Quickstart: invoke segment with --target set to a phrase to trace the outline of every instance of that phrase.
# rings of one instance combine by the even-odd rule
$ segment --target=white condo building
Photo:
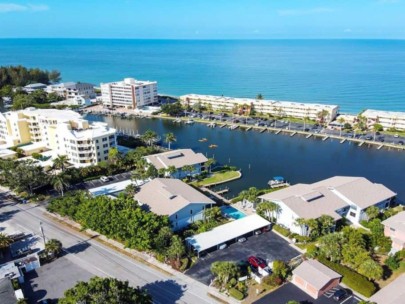
[[[64,98],[68,100],[73,99],[79,96],[86,98],[96,98],[94,87],[95,86],[89,83],[73,82],[65,82],[67,83],[54,84],[47,87],[46,91],[49,93],[55,92],[59,96]]]
[[[405,112],[382,111],[368,109],[361,114],[361,115],[367,118],[367,126],[370,127],[377,123],[382,125],[385,130],[393,128],[399,130],[405,130]]]
[[[68,110],[40,109],[28,108],[24,110],[0,113],[0,141],[3,147],[11,147],[24,144],[21,148],[27,156],[32,155],[32,153],[40,153],[52,151],[52,155],[67,155],[70,163],[77,167],[86,166],[96,164],[101,161],[107,160],[109,149],[117,146],[116,139],[116,130],[101,122],[91,123],[81,117],[78,113]]]
[[[123,107],[132,109],[141,108],[141,107],[151,105],[158,102],[157,82],[151,81],[143,81],[137,80],[133,78],[126,78],[122,81],[106,83],[101,83],[102,102],[106,106],[113,107]]]
[[[224,110],[228,111],[232,111],[235,106],[244,107],[252,107],[258,113],[269,114],[276,116],[303,118],[314,120],[318,120],[318,113],[324,110],[328,113],[325,119],[327,123],[335,119],[338,113],[339,107],[336,105],[318,104],[310,103],[302,103],[285,101],[267,100],[261,100],[246,98],[238,98],[219,96],[188,94],[180,97],[180,99],[184,105],[191,106],[199,102],[203,105],[207,106],[210,105],[213,110],[222,111]]]

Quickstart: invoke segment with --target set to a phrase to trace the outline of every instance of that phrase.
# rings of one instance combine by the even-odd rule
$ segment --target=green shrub
[[[315,258],[318,254],[319,249],[318,248],[315,244],[309,244],[306,248],[306,253],[305,255],[310,258]]]
[[[276,225],[273,226],[273,229],[281,234],[286,237],[289,237],[291,234],[290,230],[286,228],[282,227],[281,226],[276,224]]]
[[[237,280],[235,278],[231,278],[231,281],[230,279],[229,283],[231,286],[235,286],[237,284]]]
[[[369,222],[365,220],[361,220],[360,223],[363,227],[370,228],[368,227],[369,223]]]
[[[397,255],[391,255],[385,260],[384,264],[390,268],[391,270],[395,270],[399,268],[400,266],[400,260]]]
[[[190,258],[186,257],[182,259],[181,260],[181,265],[179,269],[182,272],[184,272],[188,267],[190,263],[189,264],[189,259]]]
[[[276,287],[282,284],[283,280],[277,275],[274,273],[270,275],[263,278],[262,283],[266,286],[270,288]]]
[[[232,289],[229,289],[229,292],[230,296],[231,296],[236,299],[240,301],[244,299],[244,294],[238,290],[234,288],[230,288]]]
[[[405,259],[405,249],[402,249],[402,250],[395,253],[395,254],[398,258],[402,260],[403,259]]]
[[[343,265],[332,262],[328,260],[324,257],[319,257],[318,260],[325,265],[338,273],[343,276],[342,282],[352,289],[367,297],[369,297],[375,293],[376,287],[373,282],[369,281],[367,278],[360,274]]]

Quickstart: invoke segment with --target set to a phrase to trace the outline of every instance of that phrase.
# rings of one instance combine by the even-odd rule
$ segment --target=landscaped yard
[[[223,183],[230,180],[235,179],[240,177],[241,175],[240,171],[232,170],[227,170],[225,171],[213,172],[210,176],[200,181],[193,182],[192,184],[196,186],[206,186],[210,185]]]

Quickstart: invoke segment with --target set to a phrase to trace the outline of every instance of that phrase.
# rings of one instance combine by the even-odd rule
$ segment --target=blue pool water
[[[229,206],[224,206],[222,207],[221,208],[222,212],[225,216],[230,217],[234,219],[240,219],[246,216],[247,215],[233,207]]]

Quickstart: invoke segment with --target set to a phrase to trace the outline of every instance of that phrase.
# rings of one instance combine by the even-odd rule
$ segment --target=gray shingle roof
[[[378,304],[402,304],[404,303],[405,295],[405,274],[402,274],[402,275],[379,291],[370,298],[370,301],[375,302]]]
[[[177,149],[179,150],[170,151],[152,155],[146,156],[145,158],[154,165],[156,169],[167,168],[170,166],[174,166],[177,169],[184,167],[186,165],[194,165],[206,162],[207,158],[201,153],[196,153],[191,149]]]
[[[300,264],[297,268],[293,270],[293,274],[300,277],[319,290],[323,288],[326,284],[332,280],[332,279],[341,278],[341,275],[332,270],[321,263],[315,260],[307,260]]]
[[[215,202],[192,187],[177,179],[161,178],[157,178],[139,187],[140,191],[135,195],[135,199],[141,203],[149,207],[149,210],[159,215],[167,215],[169,216],[177,212],[190,204],[215,204]]]
[[[382,224],[391,228],[393,228],[397,231],[399,231],[405,233],[405,211],[403,211],[383,221]]]

